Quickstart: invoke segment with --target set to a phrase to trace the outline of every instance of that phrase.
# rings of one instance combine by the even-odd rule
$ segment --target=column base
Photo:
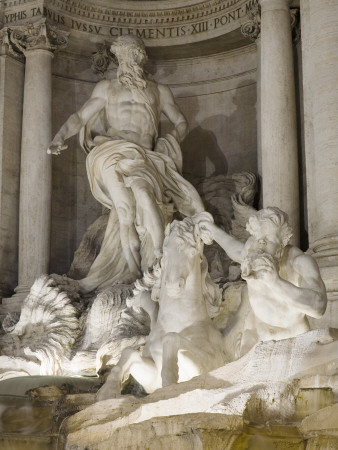
[[[311,246],[307,253],[314,257],[318,264],[322,278],[323,278],[327,290],[328,300],[338,300],[338,235],[330,235],[315,241]]]
[[[15,293],[12,297],[2,298],[2,303],[0,306],[0,320],[2,321],[5,316],[9,313],[20,313],[22,305],[24,300],[30,292],[30,285],[20,285],[14,289]]]

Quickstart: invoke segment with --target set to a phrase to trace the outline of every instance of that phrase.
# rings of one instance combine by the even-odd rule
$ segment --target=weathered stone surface
[[[276,441],[283,445],[294,445],[290,448],[302,448],[306,423],[304,420],[299,432],[294,428],[282,427],[295,420],[296,406],[296,399],[299,389],[299,380],[304,374],[325,375],[329,369],[337,380],[337,354],[338,348],[337,333],[326,330],[314,330],[292,339],[264,342],[257,345],[246,355],[239,360],[207,374],[193,379],[187,382],[163,388],[142,399],[130,396],[122,397],[97,403],[68,419],[64,432],[68,449],[95,448],[108,448],[114,442],[119,442],[119,448],[161,448],[161,439],[171,448],[190,448],[182,436],[186,436],[189,442],[194,439],[199,443],[201,434],[192,430],[216,429],[214,446],[204,448],[224,448],[217,441],[219,435],[229,437],[229,430],[232,437],[227,448],[242,448],[235,445],[249,441],[256,445],[261,440],[244,435],[249,431],[243,429],[243,420],[254,426],[264,427],[269,423],[280,429],[275,437],[264,437],[262,441],[272,445]],[[335,411],[335,406],[322,409],[317,424],[320,429],[320,420],[324,421],[328,411]],[[337,381],[332,389],[335,396],[337,395]],[[321,379],[325,387],[328,380]],[[333,418],[332,423],[338,428]]]

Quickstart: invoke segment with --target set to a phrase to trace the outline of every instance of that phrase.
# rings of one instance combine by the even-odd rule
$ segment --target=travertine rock
[[[306,374],[320,376],[329,373],[337,380],[338,370],[338,330],[313,330],[294,338],[278,341],[270,341],[257,344],[247,355],[232,363],[184,383],[167,386],[142,399],[128,396],[97,403],[68,419],[64,432],[68,449],[108,449],[113,443],[122,449],[133,448],[146,448],[161,449],[165,443],[169,448],[238,448],[230,446],[244,433],[244,421],[257,423],[261,426],[269,422],[271,426],[292,423],[296,412],[297,396],[302,377]],[[214,442],[214,447],[203,447],[201,437],[206,429],[214,430],[215,436],[232,437],[228,447],[223,447],[218,439],[204,442]],[[319,429],[331,412],[335,411],[335,407],[322,409],[319,413],[317,425]],[[300,431],[306,432],[307,428],[315,429],[309,418],[303,421]],[[329,421],[337,431],[338,426],[333,414]],[[334,396],[338,395],[337,382],[333,388]],[[192,442],[201,446],[193,447]],[[297,438],[302,442],[301,434]]]

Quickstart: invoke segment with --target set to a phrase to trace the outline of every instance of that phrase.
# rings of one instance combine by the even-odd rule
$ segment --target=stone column
[[[310,248],[320,267],[330,299],[338,299],[338,55],[337,51],[338,33],[338,3],[330,0],[301,0],[301,7],[303,68],[304,90],[304,116],[305,138],[308,215]]]
[[[52,138],[51,133],[52,81],[51,66],[54,49],[66,47],[68,33],[62,32],[55,27],[47,24],[45,18],[37,22],[6,29],[8,42],[12,52],[24,54],[26,60],[24,90],[21,155],[19,231],[19,268],[17,294],[24,296],[35,278],[42,273],[48,272],[49,266],[51,208],[51,159],[46,150]]]
[[[261,26],[260,27],[261,19],[261,13],[259,4],[255,4],[250,10],[247,15],[246,20],[241,27],[241,31],[243,35],[247,37],[252,41],[256,43],[257,53],[257,75],[256,79],[257,87],[257,99],[256,103],[257,125],[257,165],[259,178],[261,184],[262,178],[262,164],[261,141],[261,40],[260,36]],[[260,193],[259,208],[262,208],[263,204],[262,199],[262,193]]]
[[[20,159],[21,137],[23,90],[24,82],[24,65],[22,60],[11,55],[7,46],[2,44],[2,38],[0,29],[0,298],[9,296],[17,285],[18,265],[18,227],[20,172]]]
[[[299,241],[299,197],[298,164],[297,133],[295,91],[292,38],[289,0],[260,0],[261,10],[261,136],[262,171],[263,206],[277,206],[288,214],[294,232],[293,243],[297,245]]]

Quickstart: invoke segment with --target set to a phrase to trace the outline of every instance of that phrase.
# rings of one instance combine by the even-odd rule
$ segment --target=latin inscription
[[[138,36],[144,40],[177,38],[185,36],[192,36],[197,35],[221,28],[246,16],[251,7],[258,3],[258,0],[248,0],[245,4],[238,8],[220,15],[214,18],[190,24],[186,24],[178,26],[173,26],[148,28],[139,28],[115,25],[111,26],[96,25],[85,21],[70,18],[61,14],[59,14],[45,7],[35,7],[4,15],[4,25],[8,25],[20,21],[31,18],[46,17],[52,22],[59,24],[78,31],[105,36],[115,37],[128,34]]]

